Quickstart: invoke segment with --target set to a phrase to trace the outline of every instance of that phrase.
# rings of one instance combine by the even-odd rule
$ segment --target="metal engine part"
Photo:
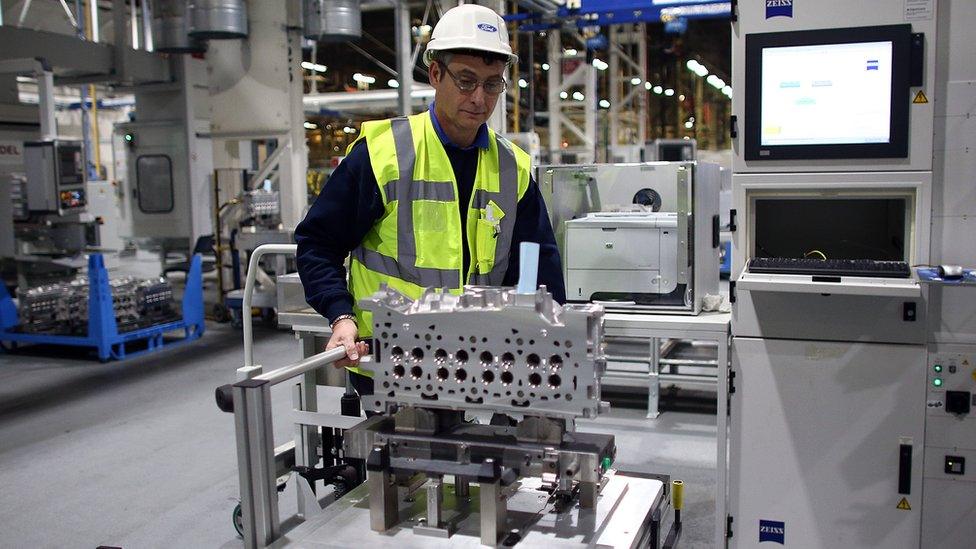
[[[279,191],[253,190],[245,193],[243,197],[248,217],[254,217],[276,215],[280,213]]]
[[[518,294],[514,289],[469,287],[460,295],[428,290],[416,301],[385,287],[371,297],[360,301],[361,308],[372,313],[374,362],[362,364],[374,372],[375,394],[363,400],[365,406],[380,410],[392,405],[459,410],[487,410],[557,418],[596,417],[600,407],[600,377],[605,367],[602,345],[602,306],[594,304],[558,305],[543,287],[533,294]]]
[[[22,331],[34,333],[84,333],[87,329],[89,314],[89,282],[87,277],[81,276],[67,282],[30,288],[19,294],[19,311]],[[115,317],[121,331],[134,324],[144,323],[171,316],[174,310],[173,287],[164,279],[142,279],[126,276],[110,279],[109,284],[112,292]]]

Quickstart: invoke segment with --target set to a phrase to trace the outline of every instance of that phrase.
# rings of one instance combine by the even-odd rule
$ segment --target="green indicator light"
[[[601,469],[604,471],[608,470],[612,464],[612,460],[610,457],[606,457],[602,459],[601,464]]]
[[[941,378],[935,378],[933,381],[933,385],[936,387],[941,387],[943,384],[943,382]]]
[[[941,365],[938,364],[934,365],[934,371],[938,373],[942,372],[943,370],[943,369],[942,365]]]

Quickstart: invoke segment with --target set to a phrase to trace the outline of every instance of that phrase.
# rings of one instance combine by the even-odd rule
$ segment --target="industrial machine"
[[[208,135],[210,123],[206,115],[209,102],[206,87],[206,63],[202,60],[187,56],[173,56],[171,63],[176,82],[168,86],[148,86],[135,89],[136,113],[133,121],[115,125],[121,148],[117,153],[125,158],[124,176],[120,177],[122,181],[122,237],[148,247],[161,247],[164,251],[190,252],[199,236],[213,234],[210,176],[213,168],[212,142]]]
[[[658,162],[638,164],[612,164],[545,166],[539,168],[539,184],[548,205],[550,216],[563,260],[568,299],[572,301],[599,301],[612,310],[637,311],[659,311],[693,314],[700,313],[705,295],[718,295],[719,221],[718,203],[720,180],[719,167],[711,164],[688,162]]]
[[[320,511],[303,483],[310,478],[331,478],[338,469],[296,468],[305,522],[281,534],[273,484],[278,460],[250,459],[271,451],[269,433],[259,426],[270,419],[267,396],[270,386],[304,374],[303,397],[314,409],[315,370],[345,356],[342,348],[314,355],[299,363],[264,373],[260,366],[247,366],[238,371],[249,378],[230,387],[218,389],[218,404],[226,411],[231,400],[237,423],[245,546],[345,546],[395,544],[408,547],[447,545],[611,547],[675,546],[680,534],[680,515],[671,508],[672,490],[668,476],[629,474],[612,468],[617,451],[613,435],[577,432],[576,419],[597,417],[605,408],[600,391],[603,368],[603,308],[595,304],[557,305],[545,289],[469,287],[459,294],[428,290],[415,301],[387,287],[359,303],[374,324],[370,355],[359,366],[372,371],[375,393],[361,398],[364,409],[380,413],[365,420],[303,411],[297,412],[307,426],[349,425],[323,446],[338,442],[347,463],[364,463],[368,480]],[[307,442],[296,438],[295,462],[306,463]],[[254,286],[251,275],[244,291],[248,301]],[[245,319],[245,341],[251,332]]]
[[[574,420],[579,417],[594,417],[600,412],[600,374],[602,370],[602,308],[596,305],[558,307],[544,289],[528,294],[498,289],[471,289],[459,296],[429,291],[415,302],[388,288],[360,304],[374,319],[373,360],[369,365],[377,392],[366,399],[367,407],[387,411],[344,433],[347,455],[366,460],[371,498],[370,515],[372,530],[386,531],[399,523],[397,493],[393,478],[396,473],[421,473],[433,479],[428,496],[427,521],[420,530],[450,535],[452,527],[441,506],[441,476],[452,475],[455,494],[469,494],[468,483],[477,481],[480,491],[481,543],[493,546],[506,531],[507,502],[521,477],[539,476],[554,495],[587,509],[596,508],[600,488],[616,454],[613,435],[575,433]],[[466,424],[465,411],[484,411],[521,416],[519,421],[495,421],[490,425]]]
[[[95,219],[87,213],[87,193],[81,142],[52,139],[43,141],[30,141],[23,143],[23,172],[0,173],[0,196],[4,197],[0,212],[2,256],[15,262],[19,286],[25,286],[72,276],[84,265],[84,258],[80,255],[88,246],[98,246],[98,232],[95,228]]]
[[[972,514],[976,496],[966,458],[972,454],[973,328],[973,294],[962,283],[921,277],[917,265],[972,262],[971,245],[960,236],[973,233],[959,225],[972,210],[971,189],[961,183],[972,165],[956,144],[971,133],[973,69],[942,62],[972,47],[961,38],[976,18],[974,7],[962,2],[926,2],[921,8],[892,0],[863,6],[829,0],[801,10],[791,2],[740,3],[733,27],[733,112],[738,135],[734,137],[731,296],[734,300],[729,398],[730,446],[727,543],[735,547],[764,547],[767,542],[804,547],[962,547],[976,536]],[[931,96],[942,97],[944,112],[967,122],[954,123],[934,112]]]

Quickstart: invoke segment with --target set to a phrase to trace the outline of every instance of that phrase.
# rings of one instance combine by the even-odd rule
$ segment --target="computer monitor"
[[[745,123],[745,159],[750,160],[861,158],[904,158],[908,156],[908,132],[911,37],[911,25],[880,26],[755,34],[746,36]]]

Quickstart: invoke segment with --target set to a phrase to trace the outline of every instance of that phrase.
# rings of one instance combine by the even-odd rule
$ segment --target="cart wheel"
[[[239,502],[234,509],[232,516],[233,525],[239,536],[243,538],[243,515],[241,505]]]
[[[275,309],[271,308],[265,308],[261,310],[261,319],[265,326],[272,328],[278,328],[277,315]]]
[[[212,313],[214,320],[221,323],[227,322],[231,320],[231,316],[228,309],[225,305],[217,303],[213,306]]]

